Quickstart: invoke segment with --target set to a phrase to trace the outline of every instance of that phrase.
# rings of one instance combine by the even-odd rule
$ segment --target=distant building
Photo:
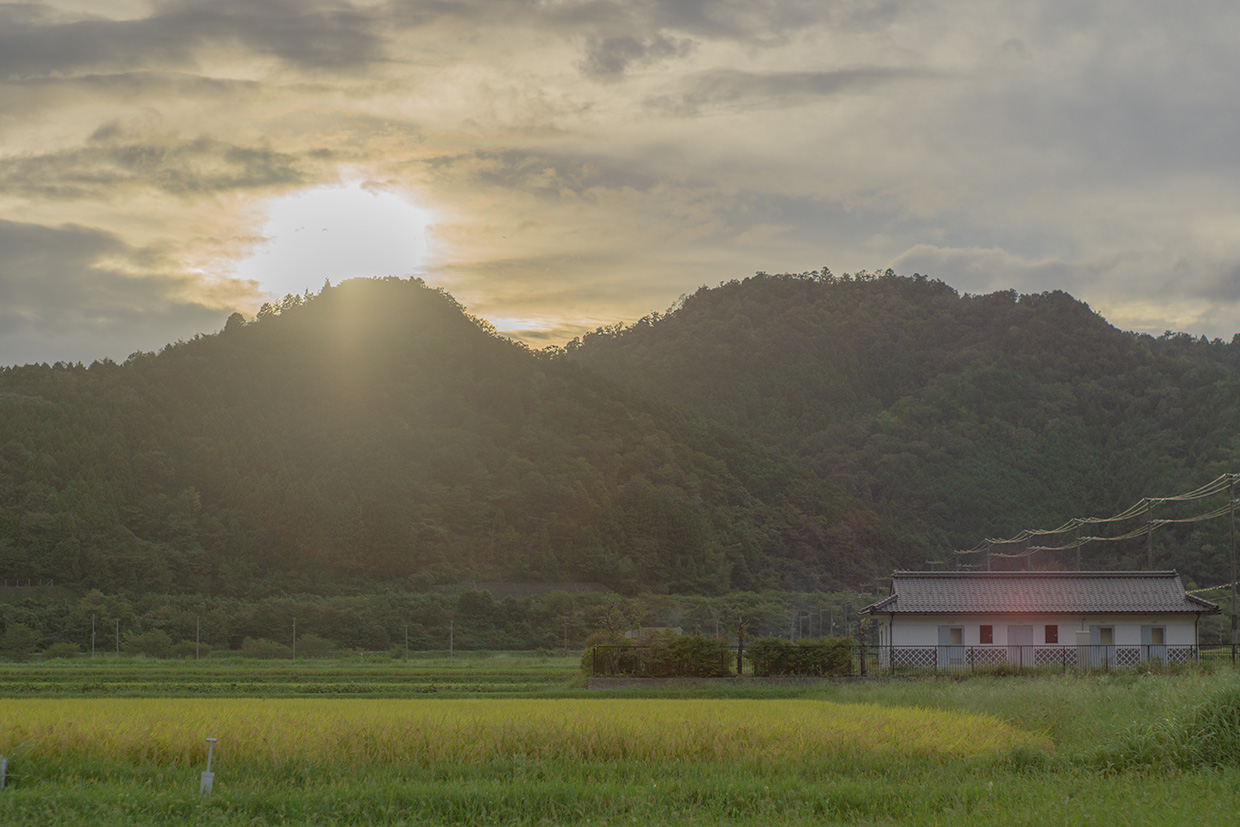
[[[880,665],[945,668],[1017,663],[1025,667],[1069,663],[1090,667],[1133,666],[1152,659],[1168,663],[1182,663],[1197,657],[1199,617],[1219,612],[1217,604],[1187,594],[1176,571],[1126,572],[896,572],[892,576],[891,595],[860,610],[877,621]]]

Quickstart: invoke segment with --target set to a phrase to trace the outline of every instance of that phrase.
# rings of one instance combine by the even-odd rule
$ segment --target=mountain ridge
[[[500,336],[467,315],[454,299],[415,280],[354,280],[261,314],[252,324],[233,318],[223,331],[114,364],[13,368],[0,373],[0,405],[8,405],[0,429],[0,564],[11,578],[50,577],[87,588],[233,593],[330,590],[341,582],[427,584],[467,579],[594,580],[618,589],[715,593],[737,588],[836,586],[871,575],[873,549],[884,547],[863,507],[777,456],[704,420],[644,399],[573,364],[545,358]],[[27,403],[48,408],[48,418],[22,414]]]

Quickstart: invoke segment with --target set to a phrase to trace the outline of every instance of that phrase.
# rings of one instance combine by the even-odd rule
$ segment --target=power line
[[[1152,533],[1154,528],[1170,524],[1194,523],[1217,518],[1230,514],[1236,502],[1229,497],[1227,505],[1203,514],[1185,518],[1164,518],[1155,520],[1150,518],[1152,506],[1159,503],[1195,501],[1229,491],[1240,478],[1240,474],[1224,474],[1204,485],[1186,493],[1165,497],[1144,498],[1118,514],[1108,517],[1086,517],[1074,518],[1054,529],[1039,529],[1025,530],[1008,539],[987,538],[972,549],[954,550],[953,554],[960,556],[986,552],[987,557],[1012,559],[1027,558],[1040,551],[1061,551],[1078,550],[1088,542],[1112,542],[1132,539]],[[1137,529],[1116,536],[1080,536],[1079,530],[1082,526],[1107,524],[1131,519],[1146,515],[1146,522]],[[1028,542],[1036,537],[1055,536],[1070,531],[1078,531],[1077,537],[1072,542],[1060,545],[1033,545]],[[993,545],[1005,545],[1026,542],[1025,550],[1018,553],[1000,553],[993,550]]]

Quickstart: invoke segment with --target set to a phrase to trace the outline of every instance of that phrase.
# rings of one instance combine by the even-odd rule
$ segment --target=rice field
[[[1180,675],[848,683],[765,691],[719,690],[548,697],[290,698],[0,698],[0,755],[9,756],[9,786],[0,792],[0,825],[148,824],[641,825],[1092,825],[1231,824],[1240,808],[1240,682],[1233,676]],[[206,764],[206,737],[218,738],[213,754],[214,793],[198,796],[199,775]]]
[[[12,700],[0,707],[0,755],[21,750],[29,763],[77,762],[187,768],[206,763],[206,737],[218,738],[214,751],[218,760],[246,768],[287,765],[331,771],[390,765],[428,768],[448,763],[477,766],[499,762],[625,762],[647,764],[686,762],[886,761],[910,757],[967,758],[1024,749],[1052,753],[1051,740],[1018,730],[989,716],[809,700],[446,700],[442,701],[109,699],[105,700]]]

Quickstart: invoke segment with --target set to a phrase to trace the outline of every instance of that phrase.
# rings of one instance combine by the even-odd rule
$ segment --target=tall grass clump
[[[1211,694],[1187,716],[1181,728],[1180,739],[1186,748],[1187,756],[1193,765],[1220,766],[1240,766],[1240,681],[1232,680],[1229,684]]]
[[[1132,727],[1098,748],[1093,761],[1102,768],[1119,771],[1145,768],[1190,770],[1205,767],[1240,767],[1240,678],[1229,676],[1181,711],[1155,716]]]

